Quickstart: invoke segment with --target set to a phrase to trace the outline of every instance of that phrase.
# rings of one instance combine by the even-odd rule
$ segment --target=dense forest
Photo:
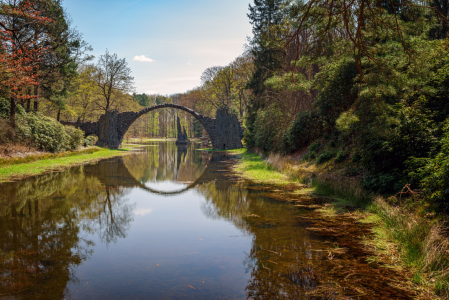
[[[347,176],[360,176],[366,189],[383,193],[396,193],[408,182],[414,190],[422,190],[442,208],[446,208],[449,195],[449,77],[448,2],[439,0],[419,1],[362,0],[358,1],[338,0],[301,1],[285,0],[256,0],[249,6],[248,17],[254,31],[243,54],[226,66],[213,66],[203,72],[200,86],[182,94],[164,95],[136,94],[133,77],[126,61],[107,51],[96,60],[89,54],[90,46],[73,27],[59,0],[42,0],[34,1],[2,0],[0,18],[1,49],[0,54],[0,138],[3,145],[21,144],[51,151],[59,151],[76,148],[79,143],[94,143],[76,129],[62,126],[58,121],[95,121],[107,110],[134,111],[157,104],[174,103],[189,107],[205,115],[213,117],[217,108],[225,108],[237,114],[245,128],[245,145],[248,149],[296,155],[302,159],[322,163],[345,163]],[[128,137],[175,137],[177,115],[191,137],[200,137],[203,133],[199,122],[183,112],[167,109],[151,112],[137,120],[128,133]]]
[[[249,17],[254,28],[250,47],[255,69],[247,87],[252,90],[246,114],[246,147],[291,154],[299,153],[304,160],[315,160],[318,164],[333,160],[335,164],[349,162],[346,172],[350,176],[358,175],[363,177],[363,185],[366,189],[382,193],[397,193],[409,182],[413,189],[421,189],[445,210],[449,199],[449,101],[448,3],[443,1],[416,2],[412,1],[279,1],[260,0],[250,7]]]

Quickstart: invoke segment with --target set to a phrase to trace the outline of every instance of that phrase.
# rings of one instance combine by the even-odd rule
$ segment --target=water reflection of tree
[[[222,218],[230,221],[243,232],[253,237],[251,249],[244,262],[247,272],[251,274],[251,278],[246,288],[248,297],[252,299],[333,299],[330,295],[317,297],[312,295],[318,285],[322,283],[323,278],[322,274],[326,271],[322,261],[327,258],[324,252],[312,251],[315,242],[303,227],[298,224],[295,218],[296,214],[291,205],[286,205],[264,198],[261,193],[248,192],[244,184],[232,181],[224,175],[215,182],[206,183],[196,188],[207,198],[202,207],[203,213],[210,218]],[[316,244],[315,249],[319,248]]]
[[[79,232],[76,197],[68,202],[67,192],[72,193],[74,185],[73,180],[79,180],[84,176],[79,168],[70,172],[70,177],[66,173],[52,174],[18,183],[3,185],[0,197],[0,219],[1,267],[0,285],[3,294],[9,294],[23,293],[23,299],[62,299],[67,282],[73,279],[71,273],[70,268],[79,264],[91,254],[90,242],[81,240],[79,236]]]
[[[93,241],[80,238],[80,230],[98,232],[100,239],[106,243],[125,237],[130,224],[132,207],[126,203],[127,188],[116,184],[101,173],[107,172],[114,163],[101,162],[95,165],[74,168],[66,172],[50,174],[19,182],[1,185],[0,207],[0,295],[21,294],[22,299],[63,299],[67,283],[74,280],[71,270],[92,254]]]

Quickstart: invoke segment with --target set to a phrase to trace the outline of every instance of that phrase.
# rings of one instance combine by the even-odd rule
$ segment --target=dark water
[[[311,233],[303,218],[308,212],[292,205],[275,201],[230,173],[228,168],[232,161],[226,154],[196,151],[196,143],[186,148],[179,148],[173,143],[149,143],[141,152],[88,165],[19,182],[0,185],[0,299],[257,299],[336,299],[333,290],[338,284],[330,273],[329,249],[335,248],[335,240]],[[356,297],[344,299],[363,299]]]

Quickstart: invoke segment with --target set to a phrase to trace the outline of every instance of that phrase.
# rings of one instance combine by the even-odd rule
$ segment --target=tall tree
[[[282,46],[275,42],[280,33],[279,29],[283,21],[283,13],[282,8],[283,0],[255,0],[253,6],[249,5],[249,12],[248,16],[253,27],[253,32],[254,36],[251,41],[251,53],[254,59],[254,71],[251,80],[247,86],[252,89],[253,95],[248,106],[248,114],[246,118],[247,133],[245,140],[250,149],[254,143],[252,133],[256,115],[258,110],[265,106],[263,95],[265,91],[265,81],[272,76],[275,71],[280,68]]]
[[[43,52],[48,49],[44,44],[44,39],[40,35],[36,35],[30,28],[34,26],[45,26],[55,21],[42,15],[32,2],[16,0],[4,0],[0,2],[0,41],[1,45],[0,54],[0,62],[2,69],[2,79],[1,87],[2,91],[6,97],[10,98],[10,122],[12,127],[15,127],[15,120],[16,100],[22,102],[26,97],[22,92],[29,87],[37,84],[38,75],[37,71],[39,67],[38,61]]]
[[[97,68],[94,79],[101,91],[102,97],[102,101],[97,101],[97,105],[106,112],[110,110],[112,105],[113,105],[119,96],[129,93],[134,90],[134,79],[131,75],[131,71],[125,59],[119,59],[117,54],[111,54],[106,50],[105,54],[100,57],[96,67]]]

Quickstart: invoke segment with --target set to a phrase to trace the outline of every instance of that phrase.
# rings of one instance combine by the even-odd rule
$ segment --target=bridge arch
[[[211,118],[203,115],[189,108],[180,105],[167,103],[149,107],[137,112],[126,112],[120,113],[117,111],[109,111],[100,117],[99,122],[88,122],[84,123],[65,121],[61,121],[62,124],[74,126],[84,131],[86,135],[96,134],[99,139],[96,145],[100,146],[117,149],[121,147],[124,136],[129,128],[135,120],[144,114],[156,109],[167,108],[175,108],[186,112],[194,116],[202,125],[206,131],[208,133],[214,149],[230,149],[243,148],[242,142],[243,134],[243,129],[236,115],[225,109],[218,109],[216,113],[216,118]]]
[[[163,103],[165,104],[156,105],[146,108],[138,112],[128,112],[122,113],[118,115],[119,129],[118,127],[119,137],[119,143],[121,144],[126,133],[131,125],[139,118],[143,115],[151,111],[163,108],[173,108],[181,110],[186,112],[190,114],[196,118],[202,125],[208,134],[211,140],[214,149],[220,147],[216,143],[215,134],[216,130],[215,125],[215,119],[210,118],[198,113],[191,109],[177,104]]]

